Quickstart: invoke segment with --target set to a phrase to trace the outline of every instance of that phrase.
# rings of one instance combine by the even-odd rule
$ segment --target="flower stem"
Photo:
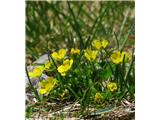
[[[41,100],[36,89],[33,87],[35,86],[33,86],[28,73],[27,66],[25,68],[27,76],[29,83],[30,86],[34,93],[36,98],[37,98],[40,103],[41,101]]]

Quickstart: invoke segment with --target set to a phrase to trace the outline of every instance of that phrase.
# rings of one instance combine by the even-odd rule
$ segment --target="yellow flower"
[[[99,102],[103,100],[103,95],[102,97],[101,93],[97,92],[94,99],[95,101]]]
[[[75,48],[71,48],[71,54],[80,54],[80,50],[76,48],[74,49]]]
[[[95,40],[92,42],[92,46],[96,48],[98,50],[100,50],[102,47],[105,48],[109,45],[109,42],[106,40]]]
[[[36,78],[41,76],[43,71],[44,71],[44,67],[42,66],[40,66],[35,68],[34,67],[33,72],[29,72],[29,77],[32,78]]]
[[[57,52],[53,52],[52,54],[52,56],[55,60],[59,61],[65,57],[67,51],[65,49],[61,49]]]
[[[85,50],[84,56],[90,61],[96,60],[95,59],[97,55],[98,51],[95,50],[91,51],[93,50]]]
[[[65,76],[67,71],[70,69],[73,63],[73,59],[69,60],[70,59],[66,59],[65,62],[64,60],[62,65],[58,67],[58,72],[63,76]]]
[[[51,62],[47,62],[45,65],[45,69],[44,67],[45,70],[51,69],[50,68],[52,64]]]
[[[102,47],[105,48],[109,45],[109,42],[106,40],[102,40]]]
[[[92,46],[99,50],[100,49],[102,45],[101,46],[101,41],[99,40],[95,40],[92,42]]]
[[[60,94],[61,99],[65,99],[63,98],[69,94],[69,92],[66,88],[63,92],[63,93]]]
[[[120,64],[118,63],[122,62],[122,60],[121,53],[119,52],[114,52],[110,57],[111,61],[116,64]]]
[[[118,89],[117,84],[118,83],[111,82],[107,84],[107,87],[109,91],[113,92],[117,90]]]
[[[122,62],[123,62],[124,57],[125,55],[125,62],[130,58],[129,54],[125,52],[120,53],[119,50],[118,52],[114,52],[110,57],[111,61],[116,64],[118,64]]]
[[[40,91],[39,89],[40,94],[44,94],[48,95],[51,90],[57,85],[58,81],[52,77],[50,77],[46,80],[42,80],[40,83]]]

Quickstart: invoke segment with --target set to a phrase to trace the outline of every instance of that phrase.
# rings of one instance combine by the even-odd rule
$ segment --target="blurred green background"
[[[30,64],[37,59],[42,55],[47,53],[48,50],[52,50],[67,47],[65,48],[77,47],[81,49],[85,47],[87,41],[90,41],[94,39],[108,39],[112,47],[116,44],[116,40],[118,40],[120,45],[123,44],[124,39],[127,39],[127,44],[125,44],[125,48],[128,49],[134,47],[134,29],[135,17],[134,12],[135,2],[133,1],[91,1],[78,2],[54,1],[26,1],[26,22],[25,20],[26,26],[26,64]]]

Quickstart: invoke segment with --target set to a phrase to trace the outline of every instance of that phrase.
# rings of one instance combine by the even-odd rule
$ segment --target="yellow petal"
[[[85,52],[84,55],[90,62],[91,60],[90,55],[87,53],[89,52]]]
[[[93,51],[95,50],[91,51],[93,50],[85,50],[84,56],[90,61],[96,60],[95,59],[97,55],[98,51]]]
[[[57,60],[58,58],[58,53],[57,52],[53,52],[52,55],[53,58]]]
[[[125,56],[125,61],[124,59],[125,62],[130,59],[130,55],[126,52],[123,51],[121,54],[121,58],[122,62]]]
[[[92,60],[96,60],[95,59],[97,55],[98,51],[92,51],[91,55],[92,53]]]
[[[106,40],[102,40],[102,47],[105,48],[109,45],[109,42]]]
[[[95,96],[95,101],[100,102],[103,98],[101,94],[102,93],[97,92]]]
[[[99,40],[95,40],[92,42],[92,46],[99,50],[101,47],[101,41]]]
[[[50,77],[46,80],[42,80],[40,83],[40,91],[39,89],[40,94],[47,94],[54,88],[57,83],[57,80],[55,79],[52,78],[54,77]]]
[[[71,58],[70,63],[69,69],[70,69],[73,63],[73,58],[72,60]]]
[[[118,64],[122,61],[121,54],[120,52],[114,52],[110,57],[111,61],[116,64]]]
[[[48,70],[51,66],[52,63],[51,62],[47,62],[45,65],[45,70]]]
[[[40,89],[39,92],[41,94],[46,94],[47,93],[46,89]]]
[[[66,76],[66,73],[65,72],[60,74],[63,76]]]
[[[65,67],[62,65],[58,67],[58,72],[61,73],[65,72]]]
[[[80,54],[80,50],[76,48],[74,49],[75,48],[71,48],[71,54]]]
[[[61,59],[63,59],[66,53],[66,50],[64,49],[60,49],[58,53]]]
[[[52,56],[55,60],[59,61],[65,57],[66,51],[65,49],[61,49],[57,52],[53,52],[52,55]]]
[[[43,71],[42,69],[38,68],[34,68],[33,73],[37,75],[37,76],[41,76],[41,75]]]
[[[113,92],[117,90],[118,89],[117,84],[118,83],[111,82],[107,84],[107,87],[109,91]]]
[[[29,72],[29,77],[34,78],[36,78],[36,76],[33,72]]]
[[[73,63],[73,59],[69,60],[70,59],[66,59],[66,61],[65,59],[62,65],[58,67],[58,72],[61,73],[62,76],[65,76],[67,71],[70,69]]]

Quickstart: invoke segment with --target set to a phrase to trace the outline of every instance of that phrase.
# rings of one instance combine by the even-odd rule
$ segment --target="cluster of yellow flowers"
[[[96,59],[98,52],[98,50],[100,50],[102,48],[106,48],[109,44],[110,43],[106,40],[93,40],[92,45],[93,47],[97,49],[97,50],[90,50],[88,49],[84,50],[84,56],[85,56],[87,60],[92,61],[94,61]],[[61,49],[57,52],[53,52],[52,55],[53,58],[58,61],[62,59],[63,59],[66,54],[66,50],[65,49]],[[76,48],[71,48],[71,54],[80,54],[80,50]]]
[[[38,66],[34,68],[32,72],[29,72],[29,77],[32,78],[36,78],[41,77],[42,74],[44,70],[49,70],[52,64],[51,62],[47,62],[44,66]]]
[[[108,90],[108,91],[113,92],[117,90],[118,88],[117,83],[113,82],[109,82],[106,86]],[[99,103],[103,101],[104,97],[103,96],[100,92],[97,92],[94,97],[94,100]]]
[[[54,77],[50,77],[46,80],[44,80],[40,81],[40,85],[39,83],[40,87],[39,92],[41,94],[48,94],[53,88],[57,83],[57,80],[55,79],[52,78]],[[36,78],[41,77],[44,70],[46,70],[50,69],[52,63],[51,62],[47,62],[44,66],[39,66],[34,68],[32,72],[29,72],[29,77],[32,78]]]
[[[45,94],[47,95],[54,87],[57,83],[57,80],[52,78],[53,77],[50,77],[46,80],[44,80],[40,81],[40,91],[39,89],[40,94]],[[48,62],[43,66],[39,66],[34,68],[32,72],[29,72],[29,77],[32,78],[36,78],[41,77],[44,70],[49,70],[51,68],[52,62]],[[64,63],[57,68],[57,69],[59,73],[63,76],[65,76],[67,72],[71,69],[73,63],[73,59],[67,59],[62,62]],[[55,52],[54,52],[50,55],[57,61],[62,61],[60,60],[64,59],[65,55],[66,55],[67,51],[66,49],[60,49],[59,51]],[[76,48],[72,48],[71,50],[71,54],[80,54],[80,50]]]
[[[62,65],[59,66],[57,70],[58,70],[59,73],[63,76],[65,76],[67,72],[71,69],[73,63],[73,59],[69,59],[71,60],[67,59],[65,60],[64,60]],[[61,49],[57,52],[53,52],[52,55],[52,56],[55,60],[59,61],[63,59],[64,59],[65,55],[66,55],[67,51],[66,49]],[[80,50],[76,48],[71,48],[71,52],[70,50],[71,54],[80,54]]]
[[[71,68],[73,64],[73,60],[71,56],[71,58],[64,59],[66,55],[67,51],[67,49],[60,49],[58,52],[54,51],[51,55],[54,59],[55,60],[59,63],[63,62],[62,64],[58,66],[57,70],[61,75],[62,76],[66,76],[67,73]],[[91,44],[94,49],[93,50],[89,49],[85,49],[84,52],[84,56],[87,60],[92,61],[94,61],[95,60],[97,56],[99,51],[105,48],[109,45],[109,42],[106,40],[94,40]],[[40,91],[39,89],[40,94],[49,94],[50,91],[57,85],[58,81],[52,77],[50,77],[46,80],[44,80],[40,81]],[[32,72],[29,72],[29,76],[32,78],[42,77],[41,76],[44,70],[50,70],[51,67],[53,63],[52,62],[48,62],[43,66],[39,66],[34,68]],[[129,54],[123,51],[123,52],[118,51],[111,53],[110,59],[113,63],[118,64],[122,62],[125,56],[125,60],[126,62],[129,58]],[[115,83],[108,83],[107,85],[107,89],[112,92],[116,91],[117,89],[117,84]],[[80,54],[80,50],[76,48],[71,48],[70,53],[73,55],[78,55]],[[103,98],[101,94],[100,93],[96,93],[95,97],[95,101],[99,101]]]
[[[101,48],[106,48],[109,44],[110,43],[106,40],[93,40],[92,45],[93,47],[97,49],[98,50],[90,50],[88,49],[84,50],[84,55],[86,58],[86,59],[90,61],[94,61],[96,59],[98,52]]]
[[[53,58],[58,61],[62,60],[65,56],[67,52],[67,50],[65,49],[61,49],[57,52],[53,52],[52,55]],[[71,54],[80,54],[80,50],[76,48],[71,48],[71,52],[70,50]]]
[[[130,55],[127,53],[123,51],[124,52],[117,51],[119,52],[113,52],[115,53],[111,54],[110,58],[113,63],[118,64],[122,62],[123,62],[124,57],[126,62],[128,60],[130,59]]]

